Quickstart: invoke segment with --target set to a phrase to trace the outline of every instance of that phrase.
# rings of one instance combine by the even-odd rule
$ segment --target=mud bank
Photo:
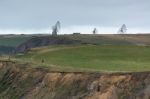
[[[150,99],[150,72],[126,73],[109,73],[87,72],[58,72],[52,71],[48,69],[42,68],[33,68],[27,65],[30,65],[28,64],[18,64],[14,62],[6,61],[0,61],[0,99]]]

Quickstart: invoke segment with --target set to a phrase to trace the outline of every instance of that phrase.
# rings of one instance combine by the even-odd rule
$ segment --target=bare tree
[[[98,32],[96,28],[94,28],[92,32],[94,34],[96,34]]]
[[[60,29],[60,22],[58,20],[56,23],[52,28],[52,35],[56,36]]]
[[[123,24],[119,30],[118,32],[119,34],[123,34],[127,33],[127,28],[125,24]]]

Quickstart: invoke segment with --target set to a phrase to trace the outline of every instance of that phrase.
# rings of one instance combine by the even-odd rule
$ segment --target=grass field
[[[9,35],[4,35],[6,36],[0,36],[0,46],[17,46],[22,43],[30,39],[32,36],[28,35],[30,36],[26,35],[11,35],[13,36]]]
[[[62,38],[66,39],[77,40],[81,41],[82,43],[93,44],[130,44],[130,42],[124,40],[114,39],[108,38],[104,36],[88,35],[60,35],[58,36],[57,37],[57,38],[62,39]],[[3,36],[0,36],[0,46],[14,46],[14,47],[19,45],[29,40],[30,39],[34,36],[39,36],[40,38],[40,35],[7,35]],[[43,36],[45,35],[41,35],[41,37]],[[53,37],[49,37],[52,38],[53,40]]]
[[[36,63],[37,64],[50,65],[50,64],[57,67],[58,66],[63,67],[61,68],[66,68],[68,67],[74,69],[92,70],[99,71],[149,71],[150,69],[150,46],[146,46],[126,45],[103,45],[99,46],[93,45],[86,45],[82,46],[51,46],[47,47],[39,48],[34,49],[24,55],[17,55],[16,58],[22,60]],[[43,60],[43,64],[42,62]]]
[[[121,45],[125,44],[123,45],[134,44],[132,45],[139,44],[143,44],[150,45],[150,36],[149,34],[145,35],[131,35],[133,34],[127,35],[110,35],[112,34],[104,35],[94,35],[82,34],[80,35],[60,35],[56,37],[58,38],[62,38],[66,39],[77,40],[81,41],[82,43],[89,44],[96,44],[101,45],[106,44]],[[6,46],[17,46],[22,43],[25,42],[33,37],[37,37],[48,36],[50,35],[42,34],[41,35],[39,34],[34,35],[36,34],[32,35],[0,35],[0,47],[1,45]],[[52,36],[49,38],[53,38]]]

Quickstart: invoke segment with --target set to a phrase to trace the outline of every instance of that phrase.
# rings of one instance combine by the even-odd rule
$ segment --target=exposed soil
[[[88,72],[63,72],[51,71],[50,69],[42,68],[33,68],[28,64],[19,64],[15,62],[5,61],[0,61],[0,99],[150,99],[150,72],[146,72],[126,73],[110,73]]]

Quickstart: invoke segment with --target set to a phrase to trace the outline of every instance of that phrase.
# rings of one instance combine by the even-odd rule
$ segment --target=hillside
[[[29,49],[43,46],[54,45],[74,45],[82,43],[78,40],[69,39],[69,38],[61,36],[44,36],[42,37],[36,37],[32,38],[29,40],[21,44],[17,47],[15,51],[17,52],[15,53],[23,53],[29,50]]]
[[[150,99],[150,60],[150,42],[149,35],[62,35],[60,36],[44,36],[32,37],[28,40],[24,41],[20,44],[15,47],[15,55],[0,55],[0,99]],[[11,52],[6,48],[12,46],[2,46],[7,49],[9,54]]]
[[[26,41],[30,39],[33,35],[0,35],[0,46],[10,46],[15,47]]]
[[[31,38],[33,36],[29,35],[0,35],[0,54],[11,54],[15,52],[16,47],[23,43],[24,42],[25,42]]]
[[[32,48],[43,46],[54,45],[74,45],[78,44],[83,45],[87,44],[98,45],[149,45],[150,43],[150,36],[149,34],[145,35],[147,34],[141,34],[137,35],[139,34],[134,35],[136,34],[131,35],[133,34],[120,35],[114,34],[115,35],[108,34],[102,35],[96,34],[98,35],[82,34],[80,35],[66,35],[52,36],[36,37],[29,40],[21,44],[16,48],[16,52],[22,53],[27,51],[28,50]]]
[[[71,45],[69,46],[65,45],[57,46],[47,46],[43,47],[35,48],[24,54],[19,54],[15,56],[15,59],[18,60],[25,62],[29,62],[37,64],[40,64],[44,66],[51,67],[56,67],[68,70],[73,70],[71,69],[77,70],[104,71],[149,71],[150,69],[150,46],[146,46],[126,45]]]
[[[0,99],[149,99],[150,97],[150,74],[149,72],[129,73],[109,73],[87,72],[61,72],[51,71],[50,69],[42,68],[34,68],[30,66],[32,65],[26,64],[17,64],[16,62],[4,61],[0,61]]]
[[[116,34],[103,34],[105,35],[100,34],[92,35],[88,34],[72,35],[64,35],[54,36],[46,35],[42,34],[44,35],[1,35],[0,38],[0,53],[4,53],[9,54],[14,52],[18,53],[19,52],[23,53],[27,51],[32,48],[43,46],[54,45],[75,45],[79,44],[86,45],[84,44],[102,45],[107,45],[105,44],[114,45],[128,45],[126,44],[133,45],[149,45],[150,43],[150,34],[126,34],[122,35]],[[9,52],[6,51],[5,52],[6,47]],[[3,48],[4,46],[5,48]]]

